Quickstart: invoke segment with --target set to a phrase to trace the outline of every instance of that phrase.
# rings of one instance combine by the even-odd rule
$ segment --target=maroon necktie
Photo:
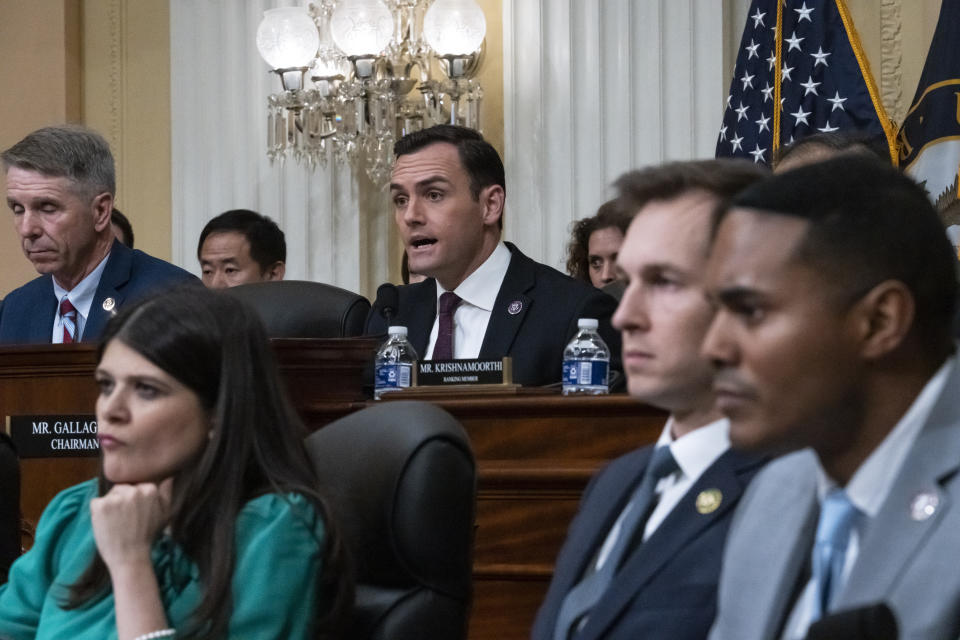
[[[439,319],[437,340],[435,344],[432,359],[437,360],[448,360],[453,359],[453,340],[454,314],[462,299],[453,292],[445,292],[440,296],[438,304],[438,319]]]
[[[59,309],[63,329],[62,342],[65,344],[73,343],[75,339],[77,327],[77,311],[68,298],[64,297],[60,304]]]

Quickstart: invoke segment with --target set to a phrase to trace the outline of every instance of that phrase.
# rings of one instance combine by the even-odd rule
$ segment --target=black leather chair
[[[362,296],[334,286],[318,282],[286,280],[251,283],[228,288],[226,292],[245,302],[258,312],[271,338],[326,338],[359,336],[363,334],[366,317],[370,309],[370,302]]]
[[[356,600],[345,640],[454,640],[466,638],[471,588],[471,565],[476,487],[475,462],[464,430],[452,416],[434,405],[422,402],[391,401],[352,414],[325,426],[307,438],[307,445],[333,516],[338,522],[355,569]]]
[[[19,460],[14,447],[8,436],[0,431],[0,583],[6,582],[9,565],[19,556],[21,547],[20,537],[21,525],[20,500],[20,479]]]

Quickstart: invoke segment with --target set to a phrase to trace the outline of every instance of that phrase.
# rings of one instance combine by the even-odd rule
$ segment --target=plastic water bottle
[[[414,367],[418,357],[413,347],[407,339],[407,328],[403,326],[390,326],[388,330],[388,337],[376,354],[374,379],[375,377],[374,395],[375,399],[380,399],[383,394],[411,386]]]
[[[584,394],[599,395],[608,393],[608,372],[610,357],[609,348],[597,332],[598,320],[590,318],[579,318],[578,323],[578,332],[568,344],[564,351],[562,390],[564,395],[575,394]]]

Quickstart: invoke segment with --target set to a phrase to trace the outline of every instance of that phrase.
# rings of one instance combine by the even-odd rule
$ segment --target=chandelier
[[[313,168],[326,167],[330,159],[352,165],[355,171],[363,168],[374,183],[385,183],[393,163],[393,142],[407,133],[444,122],[478,129],[482,88],[474,78],[480,62],[486,25],[481,8],[472,0],[320,0],[307,8],[291,7],[267,10],[257,32],[257,45],[262,57],[281,81],[282,91],[268,96],[267,154],[271,161],[289,158]]]

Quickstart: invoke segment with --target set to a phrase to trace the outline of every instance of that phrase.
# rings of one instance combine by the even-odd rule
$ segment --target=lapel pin
[[[107,312],[112,316],[117,315],[115,310],[116,304],[114,298],[108,297],[102,302],[102,309]]]
[[[912,501],[910,507],[910,516],[914,521],[921,522],[931,517],[935,512],[939,504],[939,497],[935,492],[929,491],[922,491],[915,496]]]
[[[718,489],[715,488],[702,491],[698,494],[695,504],[698,513],[705,515],[714,512],[720,505],[722,501],[722,492]]]
[[[516,300],[509,304],[507,310],[509,314],[513,315],[517,315],[522,309],[522,301]]]

